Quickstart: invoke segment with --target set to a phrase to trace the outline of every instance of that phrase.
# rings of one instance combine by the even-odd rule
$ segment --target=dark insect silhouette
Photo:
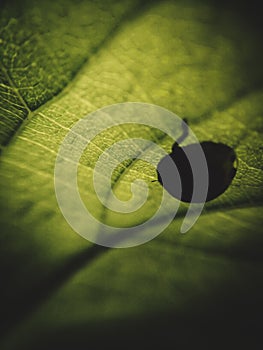
[[[185,151],[191,152],[191,154],[196,155],[200,154],[200,149],[197,143],[188,145],[180,148],[180,144],[188,135],[188,128],[186,120],[183,121],[186,123],[182,123],[183,133],[181,137],[173,144],[171,153],[161,159],[157,167],[157,174],[159,183],[174,197],[184,202],[193,202],[197,203],[204,202],[204,194],[201,193],[199,197],[195,195],[195,199],[192,199],[194,182],[192,170],[190,163],[186,155]],[[222,143],[217,143],[210,141],[205,141],[200,143],[206,159],[208,174],[208,190],[205,202],[209,201],[219,196],[229,187],[237,171],[235,164],[237,158],[234,150],[230,147]],[[177,171],[175,169],[174,164],[176,165]],[[179,185],[181,180],[181,186]]]

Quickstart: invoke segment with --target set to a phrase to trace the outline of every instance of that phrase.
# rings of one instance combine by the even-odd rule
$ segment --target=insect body
[[[157,167],[157,174],[159,183],[174,197],[185,202],[204,202],[197,197],[193,200],[192,200],[194,181],[191,165],[187,157],[186,153],[196,154],[198,157],[198,152],[200,152],[199,144],[192,144],[182,147],[178,145],[188,136],[188,128],[187,124],[183,123],[183,134],[172,147],[172,152],[168,155],[161,159]],[[208,174],[208,191],[206,197],[206,201],[209,201],[217,197],[227,189],[231,183],[235,175],[237,170],[234,166],[236,159],[236,154],[232,148],[222,143],[217,143],[210,141],[206,141],[199,143],[202,149],[206,158]],[[171,166],[171,159],[175,167]],[[205,198],[202,194],[200,198]],[[179,185],[181,180],[181,186]]]

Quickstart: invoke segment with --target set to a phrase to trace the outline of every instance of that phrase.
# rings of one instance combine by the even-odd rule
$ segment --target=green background
[[[242,344],[257,347],[260,343],[263,283],[262,244],[262,166],[263,98],[262,33],[260,23],[261,13],[256,1],[245,4],[239,2],[191,1],[47,1],[3,2],[0,12],[0,137],[1,147],[0,170],[0,191],[1,349],[28,349],[97,348],[106,341],[122,347],[140,347],[144,344],[165,348],[183,346],[235,347]],[[141,246],[127,249],[108,249],[93,245],[79,236],[68,226],[57,205],[53,182],[54,163],[59,146],[67,132],[80,118],[106,105],[128,101],[139,101],[160,105],[185,118],[200,141],[207,140],[226,143],[235,149],[239,162],[238,172],[232,184],[225,193],[209,203],[194,227],[185,235],[178,233],[187,207],[182,204],[176,218],[164,232],[152,241]],[[116,170],[112,179],[113,190],[120,199],[129,199],[130,185],[135,178],[143,178],[149,185],[149,201],[139,212],[126,216],[106,210],[96,198],[92,183],[92,170],[102,151],[118,140],[134,137],[144,137],[158,143],[168,152],[173,141],[157,130],[146,127],[126,125],[117,127],[97,137],[81,157],[78,177],[80,192],[85,203],[95,216],[112,225],[127,223],[132,226],[148,219],[158,204],[162,188],[157,182],[151,183],[156,177],[155,169],[140,161],[129,161]]]

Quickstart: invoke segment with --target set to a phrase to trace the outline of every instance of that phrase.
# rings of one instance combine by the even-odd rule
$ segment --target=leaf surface
[[[262,310],[262,137],[263,91],[261,87],[263,73],[259,51],[260,40],[248,24],[243,23],[245,15],[236,13],[231,6],[216,7],[213,2],[170,1],[154,2],[144,5],[128,1],[90,2],[44,2],[26,2],[22,13],[19,7],[4,6],[1,17],[1,135],[2,150],[0,179],[1,241],[1,268],[4,281],[1,291],[2,347],[8,349],[62,347],[98,343],[101,332],[112,340],[126,336],[134,341],[146,335],[152,341],[162,335],[170,336],[178,328],[177,342],[191,344],[191,339],[187,339],[187,324],[197,339],[203,339],[201,329],[209,329],[204,335],[210,341],[224,320],[223,330],[234,339],[245,326],[250,330],[242,339],[248,340],[259,328],[256,318]],[[174,221],[159,237],[144,245],[128,249],[108,249],[93,245],[79,236],[68,226],[57,205],[53,181],[54,164],[60,143],[73,125],[87,114],[107,105],[129,101],[139,101],[160,105],[187,119],[198,139],[225,143],[234,148],[239,158],[238,172],[232,184],[224,194],[205,206],[205,210],[194,227],[185,236],[178,233],[187,206],[182,205]],[[78,172],[78,184],[83,201],[96,217],[112,225],[137,225],[151,216],[162,190],[157,182],[151,183],[156,177],[155,169],[141,161],[128,161],[115,170],[112,180],[113,191],[121,199],[129,199],[131,182],[142,177],[149,185],[149,199],[142,209],[134,214],[125,215],[106,210],[95,195],[92,180],[93,170],[99,156],[105,149],[119,140],[138,137],[151,139],[169,152],[172,140],[155,129],[138,125],[123,125],[97,136],[82,155]],[[96,129],[103,121],[99,120],[91,127]]]

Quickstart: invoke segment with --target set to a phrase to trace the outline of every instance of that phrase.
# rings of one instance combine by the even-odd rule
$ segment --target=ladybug
[[[204,202],[204,197],[202,194],[199,199],[195,195],[195,200],[192,200],[194,180],[191,165],[186,155],[185,151],[197,156],[200,154],[200,145],[204,153],[206,159],[208,174],[208,190],[205,202],[212,200],[222,194],[230,185],[237,171],[237,158],[234,150],[230,147],[222,143],[217,143],[210,141],[204,141],[199,144],[197,143],[191,144],[180,148],[180,143],[188,136],[188,128],[187,121],[184,119],[182,136],[173,144],[171,153],[162,158],[158,164],[157,169],[157,175],[159,183],[174,197],[184,202],[191,203],[189,202],[199,203]],[[181,180],[181,186],[177,185]]]

